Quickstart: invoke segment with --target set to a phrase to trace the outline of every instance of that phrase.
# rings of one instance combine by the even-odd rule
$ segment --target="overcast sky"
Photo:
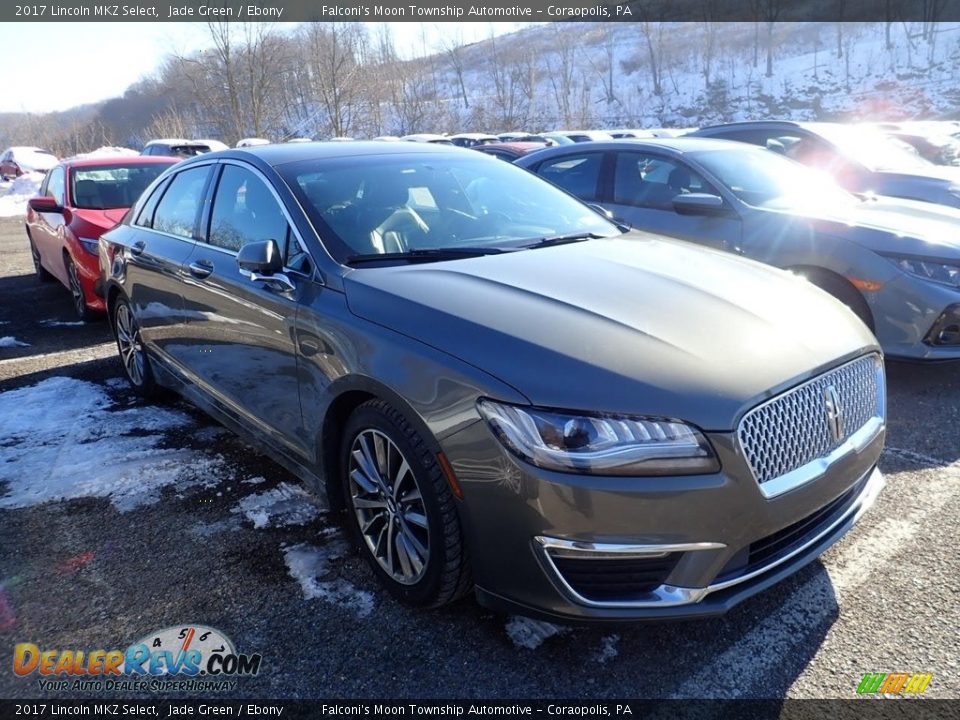
[[[113,23],[46,23],[7,23],[3,28],[3,60],[0,69],[0,111],[48,112],[121,95],[129,85],[154,72],[164,56],[173,52],[187,53],[209,45],[204,23]],[[437,49],[445,39],[460,37],[467,43],[516,29],[523,23],[433,23],[389,22],[398,51],[407,58],[421,53],[424,32],[428,49]],[[288,30],[293,24],[278,23],[281,29]],[[376,27],[382,23],[367,23]]]

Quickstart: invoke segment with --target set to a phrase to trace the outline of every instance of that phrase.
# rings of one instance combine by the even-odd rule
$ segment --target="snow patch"
[[[322,511],[312,496],[300,487],[282,482],[278,487],[243,498],[232,512],[244,514],[254,525],[256,529],[306,524],[317,517]]]
[[[612,634],[602,638],[601,644],[600,648],[595,657],[596,661],[601,664],[605,664],[619,655],[617,646],[620,639],[619,634]]]
[[[361,617],[369,616],[374,608],[374,599],[372,594],[358,589],[351,583],[340,577],[328,578],[336,573],[331,563],[345,556],[348,548],[345,542],[333,541],[321,547],[303,543],[284,548],[284,557],[289,573],[300,585],[306,599],[318,599],[353,610]]]
[[[225,463],[221,456],[210,457],[194,451],[159,447],[164,438],[163,432],[192,423],[190,417],[178,411],[154,407],[140,407],[118,410],[101,386],[67,377],[54,377],[32,386],[0,394],[0,483],[6,483],[6,493],[0,496],[0,508],[21,508],[48,502],[88,497],[108,498],[121,513],[157,502],[164,487],[174,485],[182,488],[195,485],[209,485],[219,482]]]
[[[44,177],[44,173],[38,172],[30,172],[22,175],[14,180],[6,194],[0,197],[0,217],[12,217],[25,215],[27,210],[27,201],[32,197],[36,196]]]
[[[18,340],[12,336],[5,336],[0,338],[0,348],[27,347],[31,345],[28,343],[22,342]]]
[[[141,154],[138,151],[123,147],[103,146],[91,152],[78,154],[67,159],[72,160],[87,159],[98,158],[125,157],[139,156]]]
[[[206,539],[225,532],[235,532],[241,530],[241,525],[239,519],[235,517],[231,517],[223,520],[212,522],[201,522],[196,524],[189,528],[188,532],[197,539]]]
[[[505,626],[507,634],[515,646],[531,650],[537,649],[549,638],[558,635],[563,635],[571,632],[571,628],[560,626],[547,622],[516,616],[510,618]]]
[[[69,327],[82,326],[86,324],[82,321],[61,321],[50,319],[40,321],[40,324],[46,327]]]

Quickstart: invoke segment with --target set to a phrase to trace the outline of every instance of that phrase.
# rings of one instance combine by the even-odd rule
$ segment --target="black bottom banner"
[[[613,700],[470,700],[184,700],[0,700],[0,719],[7,720],[18,718],[162,718],[237,718],[303,720],[318,718],[481,718],[634,718],[646,720],[713,719],[721,720],[778,718],[788,720],[863,718],[870,720],[948,720],[960,717],[960,700],[862,698],[855,700]]]

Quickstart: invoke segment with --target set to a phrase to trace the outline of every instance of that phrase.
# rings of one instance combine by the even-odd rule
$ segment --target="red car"
[[[61,162],[47,173],[37,196],[28,201],[26,229],[37,277],[41,281],[57,279],[71,291],[76,311],[81,320],[90,321],[106,310],[104,302],[95,292],[94,286],[100,277],[98,243],[100,235],[118,223],[147,186],[168,167],[178,162],[178,157],[127,157],[91,158]]]
[[[6,149],[0,157],[0,179],[16,178],[27,172],[47,172],[58,163],[58,158],[49,151],[36,147],[17,146]]]

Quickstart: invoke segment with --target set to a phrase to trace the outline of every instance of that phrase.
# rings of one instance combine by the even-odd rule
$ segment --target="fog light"
[[[955,346],[960,345],[960,303],[949,307],[943,312],[932,326],[925,339],[926,344],[937,346]]]

